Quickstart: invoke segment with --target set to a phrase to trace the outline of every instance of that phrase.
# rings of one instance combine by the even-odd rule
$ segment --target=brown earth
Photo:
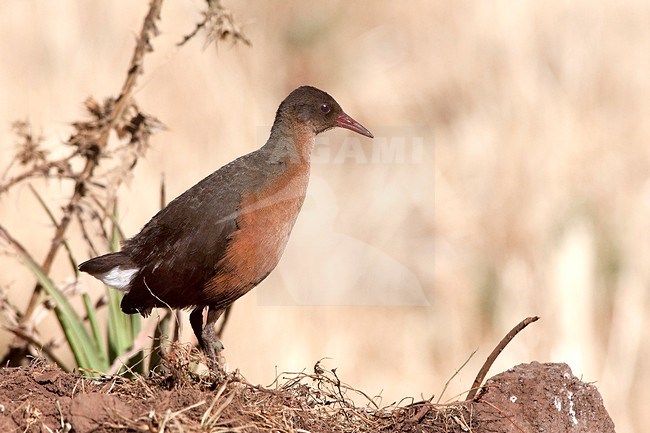
[[[316,366],[316,373],[283,376],[284,384],[271,389],[249,384],[240,375],[232,374],[219,378],[197,375],[182,369],[148,378],[138,377],[130,379],[117,376],[89,378],[78,373],[67,373],[40,360],[28,367],[0,369],[0,432],[208,432],[409,432],[614,432],[614,425],[603,405],[602,399],[596,387],[578,380],[566,364],[523,364],[490,378],[475,401],[441,405],[422,402],[400,407],[354,407],[347,397],[353,390],[341,384],[335,372],[326,372]]]

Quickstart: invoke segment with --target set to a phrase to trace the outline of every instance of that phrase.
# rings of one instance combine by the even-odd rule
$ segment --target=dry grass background
[[[170,130],[153,137],[154,146],[122,193],[122,227],[132,235],[157,211],[159,178],[163,172],[172,198],[221,165],[263,143],[278,103],[293,88],[306,82],[329,91],[349,113],[382,139],[403,140],[408,152],[421,140],[424,150],[400,161],[362,162],[373,151],[371,142],[350,140],[349,132],[330,131],[320,144],[326,151],[313,166],[313,187],[278,270],[236,305],[225,338],[227,360],[251,381],[269,384],[278,372],[308,369],[321,357],[346,381],[370,394],[382,393],[385,404],[402,397],[435,394],[476,347],[479,352],[451,384],[447,397],[465,390],[494,344],[516,321],[536,313],[543,319],[519,336],[498,359],[492,373],[529,360],[568,362],[582,380],[596,381],[619,431],[638,431],[650,421],[641,393],[650,386],[648,325],[650,270],[650,5],[642,1],[460,2],[226,2],[243,24],[254,47],[203,47],[199,37],[180,49],[174,46],[200,19],[201,1],[168,1],[163,7],[162,22],[136,96],[143,110],[163,120]],[[82,101],[91,94],[100,99],[118,92],[146,6],[144,2],[60,1],[7,1],[0,3],[0,162],[3,167],[12,155],[14,140],[9,127],[13,120],[29,119],[54,150],[83,112]],[[51,234],[48,220],[26,188],[1,197],[1,222],[39,258],[46,252]],[[0,284],[9,285],[14,301],[21,304],[21,292],[33,287],[29,274],[8,258],[0,256]],[[68,195],[65,184],[34,185],[44,188],[53,207]],[[59,258],[58,280],[72,278],[63,256]],[[85,275],[82,282],[98,297],[102,289]]]

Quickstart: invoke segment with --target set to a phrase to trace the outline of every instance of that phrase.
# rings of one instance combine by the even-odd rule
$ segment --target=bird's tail
[[[140,269],[128,256],[120,252],[115,253],[111,253],[96,257],[80,264],[78,269],[89,274],[102,281],[103,283],[116,289],[128,292],[133,279]]]

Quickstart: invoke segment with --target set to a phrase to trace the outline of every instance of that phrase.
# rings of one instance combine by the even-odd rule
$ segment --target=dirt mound
[[[314,375],[296,375],[286,378],[286,383],[270,389],[249,384],[240,376],[233,374],[220,378],[199,376],[189,372],[130,379],[119,377],[88,378],[78,373],[65,373],[53,365],[37,362],[30,367],[0,369],[0,431],[5,432],[173,432],[226,432],[231,431],[260,432],[501,432],[614,432],[614,425],[606,411],[596,388],[577,379],[565,364],[522,364],[490,379],[475,401],[441,405],[422,402],[402,407],[355,407],[345,395],[350,389],[318,370]]]

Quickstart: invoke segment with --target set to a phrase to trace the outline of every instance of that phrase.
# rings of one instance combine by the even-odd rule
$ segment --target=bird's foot
[[[208,367],[212,370],[222,370],[225,363],[225,359],[221,353],[223,351],[224,347],[220,340],[217,338],[216,333],[212,324],[208,324],[203,330],[201,337],[202,337],[203,349],[208,357]]]
[[[205,349],[206,354],[212,362],[221,363],[220,361],[224,359],[223,355],[221,353],[224,348],[223,344],[219,341],[215,341],[213,342],[207,342]]]

